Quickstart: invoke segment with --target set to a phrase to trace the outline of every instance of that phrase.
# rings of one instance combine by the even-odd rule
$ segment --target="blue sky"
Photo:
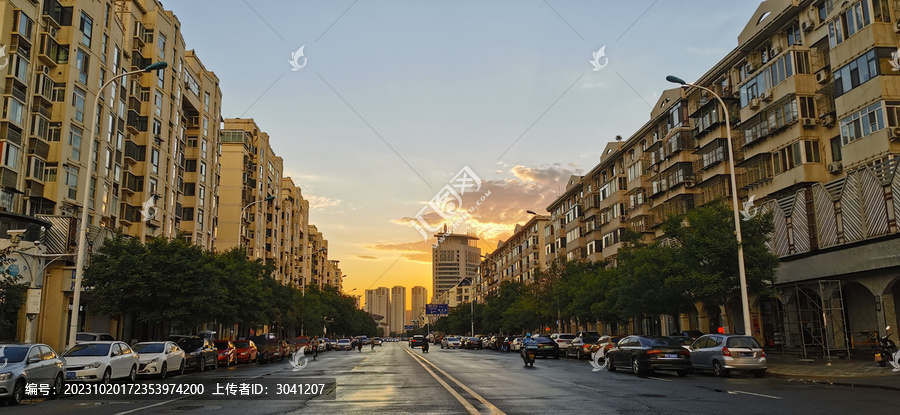
[[[627,137],[644,123],[660,92],[674,86],[663,79],[672,73],[692,82],[736,46],[738,35],[761,2],[757,1],[563,1],[559,0],[431,1],[360,1],[161,0],[180,19],[186,44],[221,81],[224,117],[252,117],[271,137],[275,152],[284,158],[285,174],[293,178],[313,204],[311,219],[330,241],[330,258],[341,260],[346,290],[398,285],[423,285],[431,291],[430,244],[406,223],[464,166],[470,166],[492,192],[467,225],[486,239],[481,249],[489,249],[528,217],[524,210],[544,210],[571,174],[584,173],[596,165],[603,147],[617,135]],[[291,72],[290,54],[305,44],[306,67]],[[593,72],[591,55],[606,44],[607,67]]]

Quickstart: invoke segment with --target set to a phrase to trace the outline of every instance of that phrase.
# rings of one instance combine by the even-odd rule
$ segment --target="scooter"
[[[529,349],[523,348],[521,352],[526,367],[530,366],[533,367],[535,360],[535,358],[536,354],[534,349]]]
[[[428,353],[429,347],[429,342],[427,341],[425,341],[422,346],[422,353]]]
[[[886,367],[887,363],[889,363],[893,366],[895,370],[900,370],[900,353],[897,346],[889,337],[890,326],[887,326],[885,330],[885,335],[879,339],[878,344],[873,347],[875,354],[875,362],[879,363],[882,367]]]

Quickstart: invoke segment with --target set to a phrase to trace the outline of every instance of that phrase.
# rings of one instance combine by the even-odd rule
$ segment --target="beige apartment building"
[[[428,302],[427,288],[420,286],[414,286],[411,290],[411,319],[417,321],[421,326],[424,321],[425,306]]]
[[[493,252],[485,254],[484,258],[480,264],[473,284],[476,301],[484,301],[485,297],[498,293],[501,284],[507,281],[529,283],[534,281],[535,273],[544,267],[547,255],[548,245],[545,241],[545,235],[549,235],[549,217],[542,215],[535,215],[523,225],[517,224],[513,234],[507,240],[499,242],[497,247]]]
[[[281,201],[276,207],[279,222],[278,233],[282,239],[278,265],[279,269],[278,275],[282,277],[281,283],[297,288],[301,288],[306,285],[309,278],[309,267],[306,259],[307,239],[306,233],[308,229],[309,217],[309,203],[303,198],[301,189],[295,185],[291,177],[283,177],[281,183]]]
[[[623,227],[641,231],[651,240],[662,235],[659,226],[669,215],[679,214],[736,192],[743,203],[754,199],[750,212],[774,212],[775,230],[769,247],[781,258],[774,298],[763,298],[751,293],[752,332],[768,345],[793,347],[807,354],[848,354],[866,334],[900,322],[900,262],[897,217],[900,207],[891,196],[900,192],[897,156],[900,152],[900,76],[900,63],[891,57],[900,39],[900,1],[864,0],[847,2],[771,0],[762,3],[738,38],[738,47],[693,83],[712,89],[727,104],[734,146],[737,189],[731,189],[725,114],[715,97],[697,88],[665,90],[651,112],[649,121],[629,138],[608,143],[600,162],[588,175],[571,177],[565,192],[547,208],[551,212],[546,264],[558,258],[615,261]],[[724,307],[702,304],[676,321],[653,317],[636,320],[629,327],[597,326],[607,332],[667,333],[679,326],[709,332],[723,326],[730,331],[742,332],[740,298],[731,299]]]
[[[391,288],[390,317],[389,321],[390,331],[385,335],[389,335],[391,332],[396,333],[400,333],[404,331],[404,326],[411,324],[407,318],[406,307],[406,288],[402,286],[395,286]]]
[[[435,235],[439,240],[438,244],[432,247],[433,255],[432,259],[433,271],[433,299],[438,302],[442,295],[456,285],[465,278],[476,279],[480,262],[481,250],[476,245],[479,238],[472,235],[455,234],[448,232],[445,225],[444,232]]]

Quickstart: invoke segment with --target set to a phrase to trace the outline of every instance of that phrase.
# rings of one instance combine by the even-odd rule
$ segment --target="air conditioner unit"
[[[810,21],[804,21],[802,22],[801,23],[801,28],[804,32],[808,32],[813,30],[814,26],[812,22]]]
[[[751,63],[747,63],[745,67],[745,71],[748,73],[752,73],[756,71],[756,66]]]
[[[657,165],[651,165],[650,168],[651,171],[654,172],[658,172],[659,170],[659,166]]]
[[[819,84],[824,84],[828,82],[829,82],[830,78],[829,74],[825,71],[824,70],[816,73],[816,79]]]
[[[624,222],[628,220],[629,219],[628,215],[623,215],[621,216],[620,217],[620,222]]]
[[[770,102],[773,98],[773,94],[771,90],[763,91],[760,95],[760,99],[766,102]]]
[[[774,46],[771,51],[771,55],[770,58],[772,58],[776,56],[782,52],[781,47],[777,46]]]
[[[49,74],[50,71],[48,66],[44,65],[37,65],[36,68],[37,72],[50,75]]]
[[[829,114],[830,115],[826,115],[823,119],[823,125],[827,127],[833,127],[835,124],[835,119],[833,115]]]
[[[688,188],[694,187],[696,185],[695,181],[691,180],[687,180],[684,182],[684,186]]]
[[[842,163],[843,162],[838,161],[827,164],[827,169],[828,173],[833,174],[837,174],[841,172],[843,168]]]
[[[900,33],[900,21],[899,19],[895,25],[895,29],[896,33]]]
[[[900,127],[892,127],[889,132],[890,140],[893,141],[900,141]]]
[[[801,121],[802,126],[807,128],[814,127],[816,124],[815,120],[811,118],[802,118]]]
[[[750,101],[749,105],[751,109],[758,109],[760,106],[760,99],[758,98],[752,98]]]

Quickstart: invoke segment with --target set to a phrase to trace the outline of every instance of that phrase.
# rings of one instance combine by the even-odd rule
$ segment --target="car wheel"
[[[680,370],[677,370],[676,372],[679,377],[685,377],[687,376],[689,372],[688,369],[684,369]]]
[[[202,357],[201,357],[197,359],[198,371],[201,372],[205,371],[206,367],[206,363]]]
[[[219,365],[218,357],[217,356],[214,360],[214,363],[212,368],[215,370],[216,369],[218,369]]]
[[[635,356],[633,359],[632,357],[631,368],[632,370],[635,375],[641,375],[645,372],[641,370],[640,367],[638,360]]]
[[[713,362],[713,371],[716,377],[728,377],[729,375],[728,371],[724,369],[724,368],[721,363],[717,360]]]
[[[879,361],[880,366],[882,367],[886,367],[886,363],[883,359],[880,363]]]
[[[167,364],[168,363],[164,362],[160,370],[159,377],[159,379],[165,379],[165,378],[167,375]]]
[[[52,388],[51,393],[50,399],[55,399],[63,395],[64,389],[64,379],[62,374],[58,374],[55,380]]]
[[[136,365],[133,365],[129,373],[128,378],[128,383],[134,383],[136,379],[137,369]]]
[[[607,370],[611,372],[612,372],[616,371],[616,367],[613,364],[610,358],[605,358],[605,365]]]
[[[183,375],[185,373],[185,369],[186,365],[184,359],[182,361],[179,369],[178,372],[179,375]]]
[[[576,350],[576,359],[580,359],[579,360],[583,358],[583,355],[581,351],[580,350]]]
[[[752,374],[757,378],[762,378],[765,376],[766,372],[765,368],[760,370],[756,370],[752,371]]]
[[[21,379],[16,382],[12,393],[8,399],[7,397],[7,402],[9,406],[13,406],[17,405],[24,399],[26,387],[25,379]]]
[[[111,369],[107,368],[104,373],[100,383],[103,384],[109,384],[111,380]]]

